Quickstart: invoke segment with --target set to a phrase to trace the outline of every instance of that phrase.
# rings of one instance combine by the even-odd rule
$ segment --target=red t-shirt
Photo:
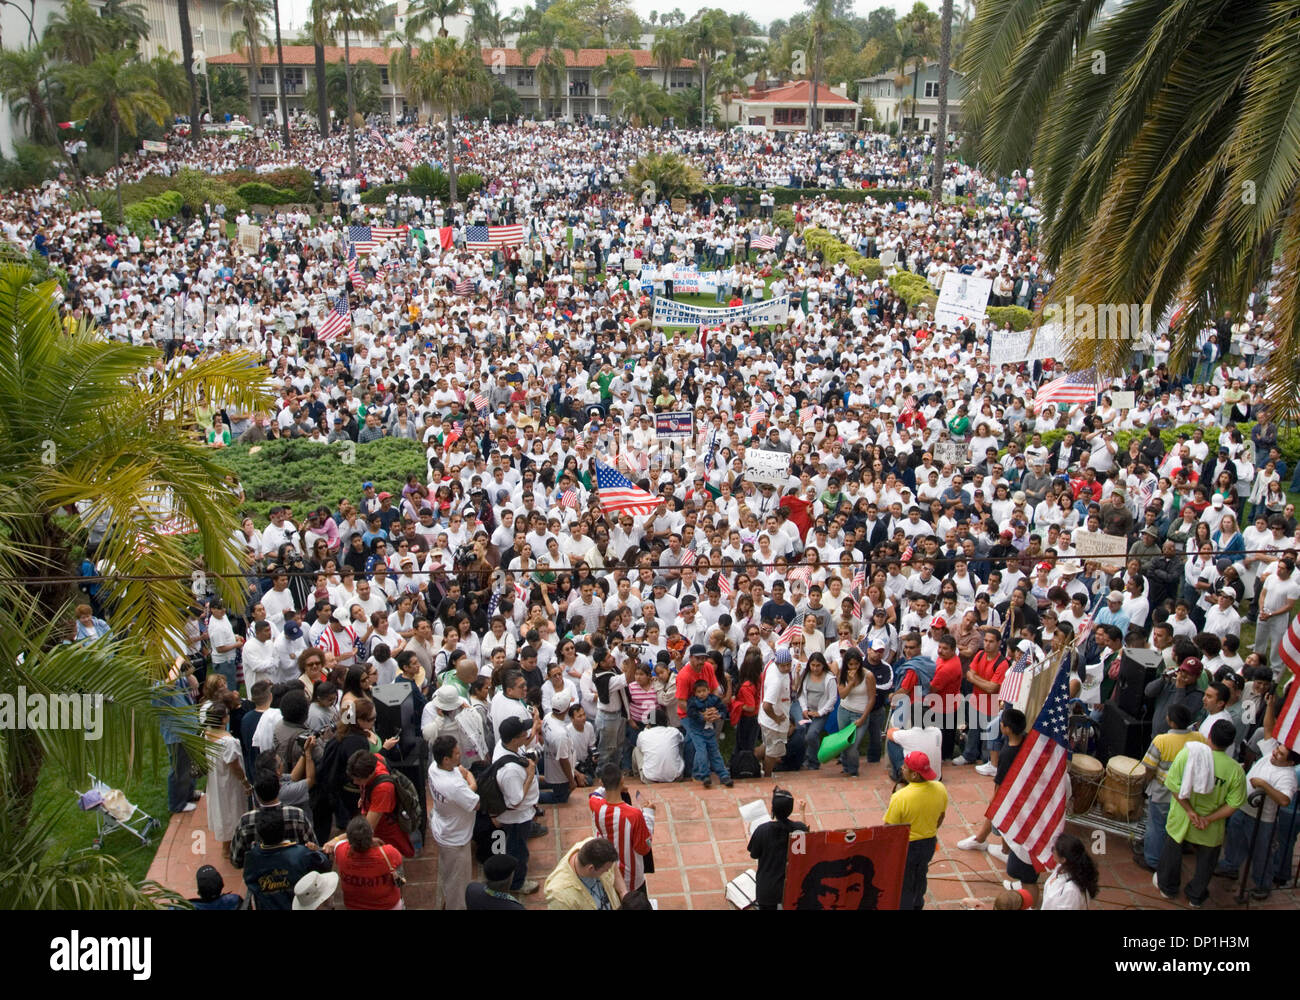
[[[706,661],[701,672],[697,673],[693,665],[689,663],[678,671],[675,691],[678,701],[688,700],[692,696],[694,683],[702,677],[709,685],[710,693],[719,687],[712,661]],[[679,705],[678,710],[678,718],[685,718],[687,710]]]
[[[401,899],[401,893],[391,875],[402,863],[402,856],[394,845],[373,846],[368,852],[355,853],[347,841],[341,841],[335,849],[335,868],[343,888],[345,906],[350,910],[382,910],[394,908]]]
[[[392,815],[397,806],[397,795],[395,785],[390,781],[379,781],[381,776],[386,777],[389,773],[383,758],[377,757],[378,764],[375,777],[362,791],[360,802],[360,811],[362,815],[373,811],[382,813],[383,817],[379,822],[375,830],[375,836],[398,849],[403,857],[411,857],[415,853],[408,837]]]
[[[970,665],[971,672],[983,679],[1001,685],[1009,666],[1008,660],[1000,655],[994,658],[987,658],[982,649],[973,658]],[[997,694],[975,690],[973,694],[977,710],[985,716],[992,716],[997,709]]]
[[[949,659],[940,658],[936,660],[936,669],[930,687],[931,694],[943,696],[960,694],[962,674],[960,656],[954,656]]]

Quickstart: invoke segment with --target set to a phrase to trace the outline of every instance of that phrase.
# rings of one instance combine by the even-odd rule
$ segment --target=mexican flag
[[[87,123],[87,119],[77,120],[56,123],[60,129],[71,129],[79,131],[84,129]]]
[[[440,228],[415,228],[410,231],[415,241],[423,245],[431,246],[437,244],[443,249],[450,249],[453,245],[453,239],[454,231],[452,227],[444,227]]]

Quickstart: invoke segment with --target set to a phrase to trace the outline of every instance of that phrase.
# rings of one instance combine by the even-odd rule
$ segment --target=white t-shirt
[[[788,726],[791,697],[790,673],[781,672],[774,663],[767,670],[763,679],[763,697],[758,718],[760,725],[767,728],[784,732]],[[769,703],[783,718],[779,721],[769,714],[766,707]]]
[[[439,844],[449,847],[458,847],[469,843],[472,838],[479,798],[477,794],[471,790],[459,768],[449,771],[441,769],[436,763],[429,766],[428,781],[431,798],[430,820],[433,837]]]
[[[683,737],[679,729],[669,726],[652,726],[642,730],[637,739],[637,748],[641,753],[640,778],[647,782],[672,782],[682,775],[684,767],[681,751]]]
[[[1042,898],[1040,905],[1040,910],[1085,910],[1089,908],[1089,898],[1082,888],[1058,868],[1048,878],[1044,884]]]
[[[1255,790],[1250,784],[1251,779],[1259,778],[1285,795],[1294,796],[1297,789],[1296,767],[1289,765],[1279,767],[1271,762],[1271,755],[1277,744],[1276,740],[1266,739],[1259,742],[1258,748],[1262,756],[1251,768],[1247,775],[1247,796]],[[1263,812],[1260,820],[1263,824],[1275,822],[1279,806],[1270,798],[1266,797],[1263,806]],[[1248,815],[1254,816],[1254,809],[1248,803],[1240,808]]]
[[[544,745],[543,778],[548,784],[567,784],[568,780],[560,761],[571,760],[573,755],[569,738],[567,721],[556,717],[553,713],[548,713],[543,722],[542,736]]]

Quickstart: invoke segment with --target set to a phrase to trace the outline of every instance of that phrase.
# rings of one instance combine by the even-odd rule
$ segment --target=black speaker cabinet
[[[1141,649],[1124,649],[1121,655],[1121,661],[1114,703],[1130,716],[1142,716],[1145,685],[1158,676],[1162,661],[1159,653],[1151,650]]]
[[[1141,761],[1150,743],[1151,735],[1151,722],[1124,711],[1114,701],[1104,703],[1100,729],[1100,758],[1104,762],[1117,755],[1126,756]]]
[[[414,710],[413,690],[408,683],[393,683],[384,685],[376,685],[370,693],[376,709],[376,731],[382,739],[401,735],[414,729],[418,730],[419,719],[414,718]]]

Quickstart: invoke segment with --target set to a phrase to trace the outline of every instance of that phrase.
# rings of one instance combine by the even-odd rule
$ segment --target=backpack
[[[404,774],[398,771],[393,771],[377,780],[376,785],[383,782],[392,783],[396,797],[396,806],[392,814],[402,831],[408,835],[420,832],[422,811],[419,795],[412,781]]]
[[[504,793],[499,784],[498,775],[501,769],[507,764],[513,763],[523,767],[527,767],[527,761],[518,755],[508,754],[492,762],[477,780],[481,811],[492,817],[499,816],[509,808],[505,801]]]
[[[762,770],[757,758],[752,750],[737,750],[733,756],[730,769],[731,776],[735,779],[741,779],[758,778],[762,776]]]

